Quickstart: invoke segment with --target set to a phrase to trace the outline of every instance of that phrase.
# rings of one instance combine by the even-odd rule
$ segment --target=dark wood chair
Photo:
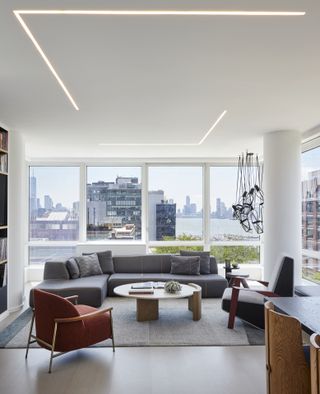
[[[233,287],[225,289],[222,299],[222,309],[229,313],[228,328],[233,329],[236,316],[260,328],[264,328],[264,305],[266,297],[274,297],[279,296],[286,297],[293,296],[294,288],[294,262],[292,258],[288,257],[284,257],[274,269],[270,282],[262,281],[255,281],[263,285],[265,287],[247,288],[240,287],[243,278],[239,277],[233,278]],[[245,281],[250,283],[250,278]]]
[[[25,357],[27,358],[30,344],[36,342],[42,347],[50,351],[49,374],[51,371],[53,358],[70,351],[87,347],[107,339],[112,339],[113,352],[115,350],[112,319],[112,308],[97,309],[90,306],[73,304],[72,301],[76,303],[78,295],[64,298],[54,294],[49,293],[39,289],[34,289],[34,307],[33,314]],[[34,322],[36,334],[32,334]]]
[[[311,394],[320,394],[320,335],[318,334],[313,334],[310,338],[310,359],[311,381]]]
[[[301,323],[295,318],[275,312],[272,302],[269,301],[265,303],[265,331],[266,353],[267,392],[267,394],[310,394],[310,368],[306,359],[302,339]]]

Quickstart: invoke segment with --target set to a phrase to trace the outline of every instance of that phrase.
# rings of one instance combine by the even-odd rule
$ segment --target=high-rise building
[[[156,205],[156,240],[162,240],[166,237],[171,237],[176,238],[176,204],[171,204],[163,202]]]
[[[106,231],[106,237],[111,239],[112,233],[112,229],[122,227],[128,224],[133,224],[135,229],[135,239],[141,239],[141,184],[136,177],[117,177],[115,182],[108,182],[100,181],[87,184],[87,207],[88,231]]]
[[[49,195],[45,195],[44,198],[44,208],[47,210],[52,210],[53,208],[53,201]]]
[[[30,198],[29,202],[30,206],[30,212],[29,210],[30,219],[33,219],[37,217],[37,207],[38,209],[37,202],[37,181],[35,176],[30,176]]]
[[[164,199],[164,191],[162,190],[157,190],[155,191],[149,191],[148,196],[148,227],[149,231],[148,235],[150,240],[156,240],[157,217],[156,208],[157,204],[160,204]]]

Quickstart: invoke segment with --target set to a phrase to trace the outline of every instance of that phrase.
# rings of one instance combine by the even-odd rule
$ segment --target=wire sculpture
[[[254,229],[257,234],[263,234],[263,216],[264,194],[262,189],[263,177],[263,166],[259,161],[258,155],[246,152],[246,154],[242,153],[238,160],[237,189],[236,194],[236,201],[232,207],[233,209],[233,218],[239,221],[245,232],[252,232]]]

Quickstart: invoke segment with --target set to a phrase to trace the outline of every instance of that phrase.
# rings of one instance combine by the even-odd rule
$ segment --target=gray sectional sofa
[[[210,257],[210,273],[198,275],[176,275],[170,273],[171,267],[171,255],[154,255],[126,256],[118,256],[112,257],[114,273],[82,277],[75,279],[71,279],[67,265],[67,260],[59,261],[49,261],[45,263],[44,274],[44,280],[35,287],[63,296],[68,296],[76,294],[79,296],[79,303],[97,307],[101,305],[104,299],[108,296],[114,296],[114,288],[120,285],[135,282],[176,280],[182,283],[194,283],[200,285],[202,289],[202,297],[207,298],[220,298],[227,286],[227,282],[225,278],[219,275],[216,261],[214,257]],[[29,302],[31,307],[33,306],[33,291],[31,289]]]

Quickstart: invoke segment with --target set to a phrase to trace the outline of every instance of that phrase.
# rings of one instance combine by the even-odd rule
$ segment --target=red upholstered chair
[[[49,366],[49,373],[51,372],[52,362],[53,358],[70,351],[90,346],[107,339],[111,338],[112,342],[113,352],[115,349],[114,344],[112,318],[112,308],[98,309],[85,305],[76,305],[77,296],[73,296],[64,298],[54,294],[49,293],[39,289],[34,289],[34,307],[33,314],[25,357],[27,358],[30,344],[36,342],[42,347],[51,351]],[[36,335],[32,334],[34,320],[35,321]],[[71,301],[75,301],[74,305]]]

